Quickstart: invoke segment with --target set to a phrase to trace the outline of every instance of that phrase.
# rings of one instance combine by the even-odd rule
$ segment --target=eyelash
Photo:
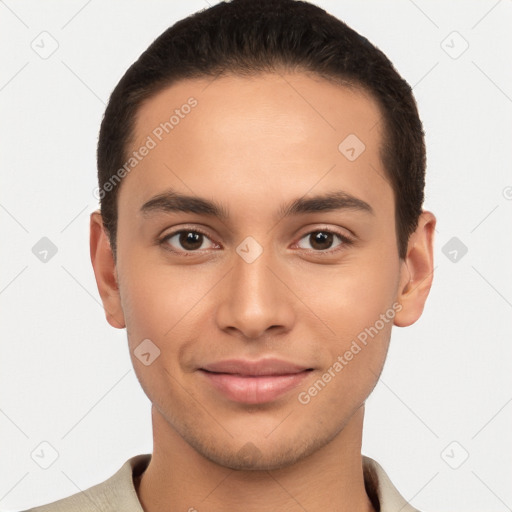
[[[306,237],[319,232],[332,234],[338,236],[341,242],[338,246],[333,249],[322,250],[306,249],[301,249],[309,254],[313,254],[322,256],[327,255],[331,255],[345,249],[346,247],[354,244],[354,240],[335,230],[324,228],[326,229],[319,228],[308,232],[299,238],[299,241]],[[169,244],[165,243],[174,236],[181,233],[200,233],[214,243],[206,232],[198,228],[194,227],[195,228],[182,228],[167,234],[163,238],[159,240],[159,244],[164,247],[164,249],[180,256],[188,257],[200,254],[202,251],[197,250],[193,251],[185,251],[187,250],[178,251],[171,248]]]

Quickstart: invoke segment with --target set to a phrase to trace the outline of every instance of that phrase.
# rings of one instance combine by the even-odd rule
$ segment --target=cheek
[[[400,306],[395,302],[399,271],[399,263],[394,247],[384,245],[385,249],[378,251],[367,251],[359,253],[356,257],[347,257],[346,264],[335,267],[323,279],[325,286],[320,290],[316,287],[316,293],[303,287],[304,292],[308,293],[306,302],[330,330],[321,347],[324,377],[329,381],[330,392],[326,393],[330,400],[337,402],[338,398],[350,394],[354,400],[354,405],[364,399],[375,384],[380,373],[386,357],[394,318]]]
[[[131,255],[125,252],[124,260],[119,262],[119,275],[122,306],[126,322],[130,345],[132,349],[144,339],[150,339],[160,348],[173,353],[178,349],[179,341],[188,339],[186,333],[194,332],[193,326],[194,320],[201,308],[201,304],[212,285],[213,276],[209,270],[202,272],[191,267],[181,269],[153,261],[148,260],[146,256],[133,251]]]
[[[130,355],[135,372],[140,383],[146,394],[155,405],[163,408],[166,395],[171,395],[178,400],[180,387],[173,376],[177,374],[179,357],[181,346],[187,338],[186,331],[190,332],[190,313],[196,295],[185,287],[184,291],[179,274],[163,275],[166,269],[159,269],[155,266],[138,263],[134,258],[126,258],[119,273],[122,306],[125,318]]]
[[[325,268],[314,269],[309,272],[303,272],[300,281],[296,279],[294,285],[296,290],[300,289],[305,302],[339,337],[355,336],[361,331],[375,323],[383,313],[393,306],[395,300],[399,278],[399,268],[398,259],[384,257],[385,250],[375,256],[370,250],[353,257],[349,255],[343,264],[330,267],[327,272]]]
[[[339,331],[343,330],[348,331],[336,336],[329,344],[329,354],[327,358],[323,358],[324,364],[317,373],[315,380],[306,387],[300,390],[297,398],[300,404],[309,405],[321,415],[326,408],[331,411],[330,416],[334,426],[338,424],[340,419],[348,417],[363,404],[375,386],[382,371],[389,345],[394,310],[390,309],[387,318],[384,312],[384,321],[380,317],[380,312],[375,316],[374,314],[350,315],[345,316],[345,325],[338,323]]]

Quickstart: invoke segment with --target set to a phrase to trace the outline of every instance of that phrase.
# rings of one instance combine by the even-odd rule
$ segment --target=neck
[[[178,511],[216,512],[243,509],[248,512],[264,512],[278,509],[284,512],[303,510],[310,512],[323,512],[327,509],[343,512],[375,512],[366,493],[362,466],[361,445],[364,405],[352,417],[342,430],[324,447],[302,460],[288,467],[266,471],[239,471],[221,466],[205,458],[196,451],[177,434],[156,409],[152,407],[154,447],[150,463],[136,485],[137,494],[145,512]]]

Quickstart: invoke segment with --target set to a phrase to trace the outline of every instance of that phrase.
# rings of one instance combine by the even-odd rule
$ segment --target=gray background
[[[126,69],[157,35],[178,19],[207,6],[204,1],[26,1],[0,0],[1,104],[0,142],[1,160],[0,212],[2,232],[0,271],[0,510],[18,510],[73,494],[110,477],[129,456],[152,452],[150,406],[131,368],[125,333],[106,324],[89,259],[87,218],[98,205],[95,196],[95,151],[99,125],[109,94]],[[394,328],[390,353],[380,382],[368,401],[362,452],[380,461],[401,493],[417,508],[427,511],[512,511],[512,393],[511,376],[512,249],[511,232],[512,190],[511,153],[512,131],[512,1],[324,1],[315,2],[353,27],[382,49],[414,88],[427,135],[428,167],[425,207],[437,215],[434,285],[421,320],[407,329]]]

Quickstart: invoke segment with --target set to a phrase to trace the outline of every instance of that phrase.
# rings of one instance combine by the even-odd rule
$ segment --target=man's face
[[[130,154],[146,144],[150,151],[123,180],[118,202],[117,269],[120,299],[135,371],[160,420],[203,456],[230,468],[277,468],[301,459],[330,442],[359,410],[378,379],[386,356],[401,275],[395,229],[394,198],[378,153],[381,140],[381,113],[376,103],[360,90],[342,87],[302,74],[271,74],[248,78],[236,77],[182,81],[160,92],[140,108]],[[225,216],[219,217],[183,201],[151,201],[171,192],[214,202]],[[157,346],[161,354],[147,366],[133,354],[144,339],[149,361]],[[350,200],[344,204],[307,201],[331,194]],[[171,130],[160,127],[175,113]],[[286,214],[286,208],[300,199],[301,205]],[[192,96],[197,103],[192,108],[182,108]]]

